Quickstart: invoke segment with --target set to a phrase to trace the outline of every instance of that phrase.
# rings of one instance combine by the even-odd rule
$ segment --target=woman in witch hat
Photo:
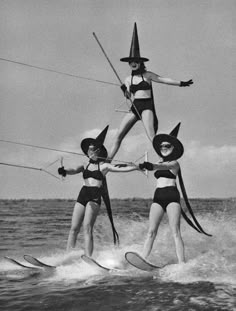
[[[151,142],[157,131],[158,127],[158,122],[155,110],[152,87],[152,81],[159,83],[183,87],[189,86],[194,83],[192,80],[184,81],[174,80],[174,79],[162,77],[150,71],[147,71],[144,63],[148,61],[148,59],[140,56],[139,42],[136,23],[135,22],[133,33],[129,57],[120,58],[122,62],[128,62],[131,70],[131,75],[126,78],[124,83],[121,87],[126,98],[130,99],[132,104],[130,112],[125,116],[121,124],[114,142],[109,158],[112,159],[118,151],[121,143],[124,138],[129,131],[138,120],[142,120],[146,133]]]
[[[180,123],[168,134],[160,134],[155,136],[153,140],[153,146],[158,155],[163,159],[161,161],[155,164],[148,162],[144,162],[139,165],[140,169],[155,170],[154,176],[157,179],[155,192],[149,215],[149,228],[148,233],[143,250],[143,257],[147,258],[151,251],[157,234],[158,228],[165,212],[168,214],[169,223],[174,239],[177,257],[179,263],[185,262],[184,245],[181,235],[180,226],[180,218],[182,214],[187,223],[200,233],[210,236],[209,234],[204,231],[194,215],[188,200],[183,181],[180,166],[177,160],[183,155],[184,148],[181,142],[177,139]],[[176,179],[178,175],[179,181],[182,192],[187,208],[193,219],[193,221],[187,216],[181,207],[180,202],[180,195],[176,185]]]
[[[104,145],[104,142],[108,128],[108,126],[95,138],[84,138],[81,143],[81,148],[86,156],[90,159],[88,165],[81,165],[74,169],[65,169],[64,166],[58,169],[58,173],[64,177],[67,175],[72,175],[80,173],[83,173],[84,184],[78,196],[77,201],[75,204],[72,218],[71,227],[68,239],[67,246],[68,251],[75,247],[78,234],[83,223],[84,230],[85,250],[85,254],[88,256],[92,256],[93,250],[93,229],[101,204],[101,198],[103,198],[113,231],[114,244],[120,241],[114,225],[108,190],[105,176],[109,172],[128,172],[140,169],[135,165],[131,165],[124,167],[117,167],[109,163],[104,162],[107,157],[107,151]]]

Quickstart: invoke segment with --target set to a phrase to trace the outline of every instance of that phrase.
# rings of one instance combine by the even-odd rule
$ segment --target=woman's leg
[[[142,255],[145,258],[147,258],[152,250],[153,244],[157,234],[158,228],[162,219],[164,212],[164,211],[160,204],[154,203],[151,206],[149,216],[149,228],[146,240],[144,244]]]
[[[142,113],[142,119],[144,126],[146,130],[146,133],[151,141],[152,141],[155,135],[154,126],[154,119],[153,112],[150,110],[144,110]]]
[[[184,245],[181,234],[180,227],[181,208],[179,203],[173,202],[167,206],[167,213],[169,221],[169,223],[173,236],[175,244],[176,252],[179,264],[185,262],[184,247]]]
[[[77,202],[76,202],[74,207],[73,216],[72,214],[71,228],[69,234],[67,245],[67,251],[68,251],[72,250],[70,249],[75,247],[76,243],[77,236],[79,232],[84,218],[85,208],[83,205]]]
[[[86,207],[85,215],[84,220],[84,231],[85,251],[85,255],[90,256],[92,256],[93,250],[93,227],[100,209],[100,205],[97,205],[99,204],[93,202],[89,202]]]
[[[127,134],[136,122],[137,121],[137,117],[132,113],[131,112],[127,114],[122,121],[120,127],[116,136],[114,140],[114,144],[113,145],[110,153],[108,157],[109,159],[113,159],[116,154],[118,151],[122,141]]]

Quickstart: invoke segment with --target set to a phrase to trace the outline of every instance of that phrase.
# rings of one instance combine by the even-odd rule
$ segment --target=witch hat
[[[139,41],[138,37],[137,26],[135,22],[134,27],[132,39],[130,50],[130,54],[129,57],[125,57],[120,59],[120,61],[126,62],[130,62],[134,61],[139,63],[148,61],[150,59],[145,58],[140,56]]]
[[[108,130],[109,125],[107,125],[99,135],[95,138],[86,138],[82,140],[81,144],[81,148],[83,152],[87,155],[88,155],[88,150],[90,145],[100,148],[100,152],[99,155],[98,155],[101,160],[106,159],[108,154],[106,149],[104,145],[105,138]]]
[[[184,148],[182,144],[177,138],[177,137],[181,123],[179,122],[175,128],[169,133],[171,134],[159,134],[154,137],[153,142],[153,146],[158,155],[164,159],[165,161],[169,161],[176,160],[182,156],[184,152]],[[161,151],[160,147],[163,142],[167,142],[171,144],[174,148],[171,154],[165,157],[161,154]]]

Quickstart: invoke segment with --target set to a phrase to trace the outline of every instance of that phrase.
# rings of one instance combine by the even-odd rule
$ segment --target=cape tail
[[[154,101],[153,88],[151,83],[151,95],[153,107],[154,123],[154,129],[155,133],[157,133],[158,127],[158,119],[156,113]]]
[[[212,235],[207,233],[203,230],[201,226],[197,220],[194,214],[188,199],[187,195],[183,181],[181,170],[180,168],[178,175],[179,179],[179,181],[181,189],[184,199],[186,205],[188,210],[194,221],[196,226],[197,226],[200,232],[208,236],[212,236]],[[185,220],[187,219],[184,216]],[[188,220],[187,222],[189,223]]]
[[[104,177],[103,182],[103,186],[102,197],[107,210],[107,212],[111,225],[113,233],[113,238],[115,246],[117,243],[119,246],[119,236],[115,228],[113,220],[111,205],[110,200],[107,184],[106,177]]]
[[[181,213],[186,222],[193,228],[200,233],[202,233],[194,224],[191,220],[192,219],[189,219],[185,212],[184,212],[182,208],[181,209]]]

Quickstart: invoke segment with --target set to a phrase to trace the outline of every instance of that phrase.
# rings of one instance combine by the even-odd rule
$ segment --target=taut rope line
[[[60,178],[51,173],[45,169],[43,168],[41,168],[30,166],[21,165],[8,163],[4,162],[0,162],[0,165],[3,165],[13,167],[28,169],[39,171],[49,174],[51,176],[60,180]],[[56,161],[52,162],[54,163],[58,161],[57,159]],[[49,166],[52,165],[51,163]]]
[[[77,75],[72,74],[59,71],[53,69],[49,69],[44,67],[37,66],[25,63],[16,61],[3,58],[0,58],[0,60],[12,63],[29,67],[45,71],[56,73],[62,75],[70,76],[71,77],[81,79],[88,80],[101,83],[108,84],[112,85],[119,86],[118,84],[110,82],[100,80],[84,77]]]
[[[78,155],[82,156],[86,156],[86,155],[82,153],[65,150],[53,148],[36,145],[24,143],[8,140],[6,140],[0,139],[0,142],[2,142],[6,143],[19,145],[29,147],[36,148],[40,149],[53,151],[65,153],[70,154]],[[125,164],[137,166],[135,163],[129,161],[116,160],[107,158],[99,157],[100,159],[107,160],[111,160],[116,162],[125,163]]]

